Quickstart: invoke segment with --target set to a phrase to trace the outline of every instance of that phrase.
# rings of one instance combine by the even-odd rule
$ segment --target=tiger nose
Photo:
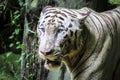
[[[47,52],[43,51],[40,51],[42,54],[47,55],[51,54],[53,51],[54,50],[52,50]]]

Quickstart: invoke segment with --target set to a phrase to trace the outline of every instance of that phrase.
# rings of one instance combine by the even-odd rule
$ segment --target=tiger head
[[[78,50],[80,46],[81,45],[79,41],[82,29],[81,26],[80,21],[86,17],[86,15],[85,14],[79,15],[79,19],[78,20],[77,15],[71,12],[67,9],[52,7],[46,7],[42,10],[40,18],[38,22],[37,31],[39,39],[40,45],[39,43],[39,48],[38,52],[41,58],[45,60],[45,64],[44,65],[47,69],[52,70],[57,68],[60,67],[61,63],[63,62],[63,58],[66,56],[67,56],[71,57],[75,55],[77,49]]]

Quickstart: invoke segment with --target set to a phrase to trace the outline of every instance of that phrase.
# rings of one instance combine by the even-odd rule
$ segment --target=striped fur
[[[44,59],[45,61],[45,67],[50,70],[56,69],[56,68],[60,67],[61,63],[64,63],[70,72],[71,74],[72,80],[120,80],[119,73],[120,75],[120,13],[118,9],[117,8],[112,10],[100,13],[98,13],[91,9],[86,7],[79,9],[80,10],[71,9],[56,7],[54,7],[46,6],[41,13],[41,17],[40,17],[37,29],[39,40],[40,38],[39,50],[38,50],[40,57]]]

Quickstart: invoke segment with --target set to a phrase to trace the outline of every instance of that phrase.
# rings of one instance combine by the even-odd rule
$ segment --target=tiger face
[[[76,37],[81,37],[77,35],[79,34],[80,35],[82,29],[80,29],[80,23],[78,19],[74,17],[70,16],[70,14],[62,12],[62,10],[56,9],[55,10],[55,11],[50,8],[52,10],[50,11],[51,10],[46,10],[46,13],[45,10],[42,12],[41,11],[41,16],[38,23],[37,30],[38,35],[40,44],[39,43],[39,48],[38,52],[41,58],[45,60],[45,64],[44,65],[47,69],[52,70],[60,67],[61,64],[63,60],[63,57],[67,55],[71,55],[71,51],[77,50],[76,49]],[[81,18],[85,17],[86,16],[81,16]]]

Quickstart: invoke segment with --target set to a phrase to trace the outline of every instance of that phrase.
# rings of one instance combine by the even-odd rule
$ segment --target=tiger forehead
[[[65,19],[66,18],[58,14],[53,14],[55,15],[47,15],[43,18],[46,20],[48,20],[48,22],[52,22],[59,21],[64,21]]]
[[[45,14],[44,20],[45,19],[49,19],[51,20],[48,20],[53,22],[57,19],[58,20],[64,21],[67,17],[68,19],[68,15],[66,14],[61,10],[57,10],[55,11],[47,11]]]
[[[57,10],[53,11],[48,11],[45,13],[46,15],[49,14],[53,14],[58,15],[59,14],[65,17],[67,17],[67,14],[63,13],[65,12],[61,10]]]
[[[64,13],[63,11],[60,10],[56,10],[56,11],[48,11],[48,12],[44,13],[44,21],[45,23],[42,24],[48,25],[46,27],[63,27],[64,29],[65,27],[72,27],[72,24],[69,24],[69,23],[73,23],[75,21],[72,18],[68,17],[68,14]],[[67,20],[67,23],[66,20]],[[67,19],[68,19],[68,20]]]
[[[56,22],[58,23],[54,22],[47,22],[46,25],[46,27],[57,27],[55,28],[60,27],[64,27],[62,28],[66,27],[61,23],[63,22]]]
[[[44,20],[45,21],[41,22],[47,26],[49,26],[60,27],[58,26],[65,27],[63,26],[64,24],[64,18],[60,17],[57,17],[55,14],[54,16],[50,16],[44,19]]]

